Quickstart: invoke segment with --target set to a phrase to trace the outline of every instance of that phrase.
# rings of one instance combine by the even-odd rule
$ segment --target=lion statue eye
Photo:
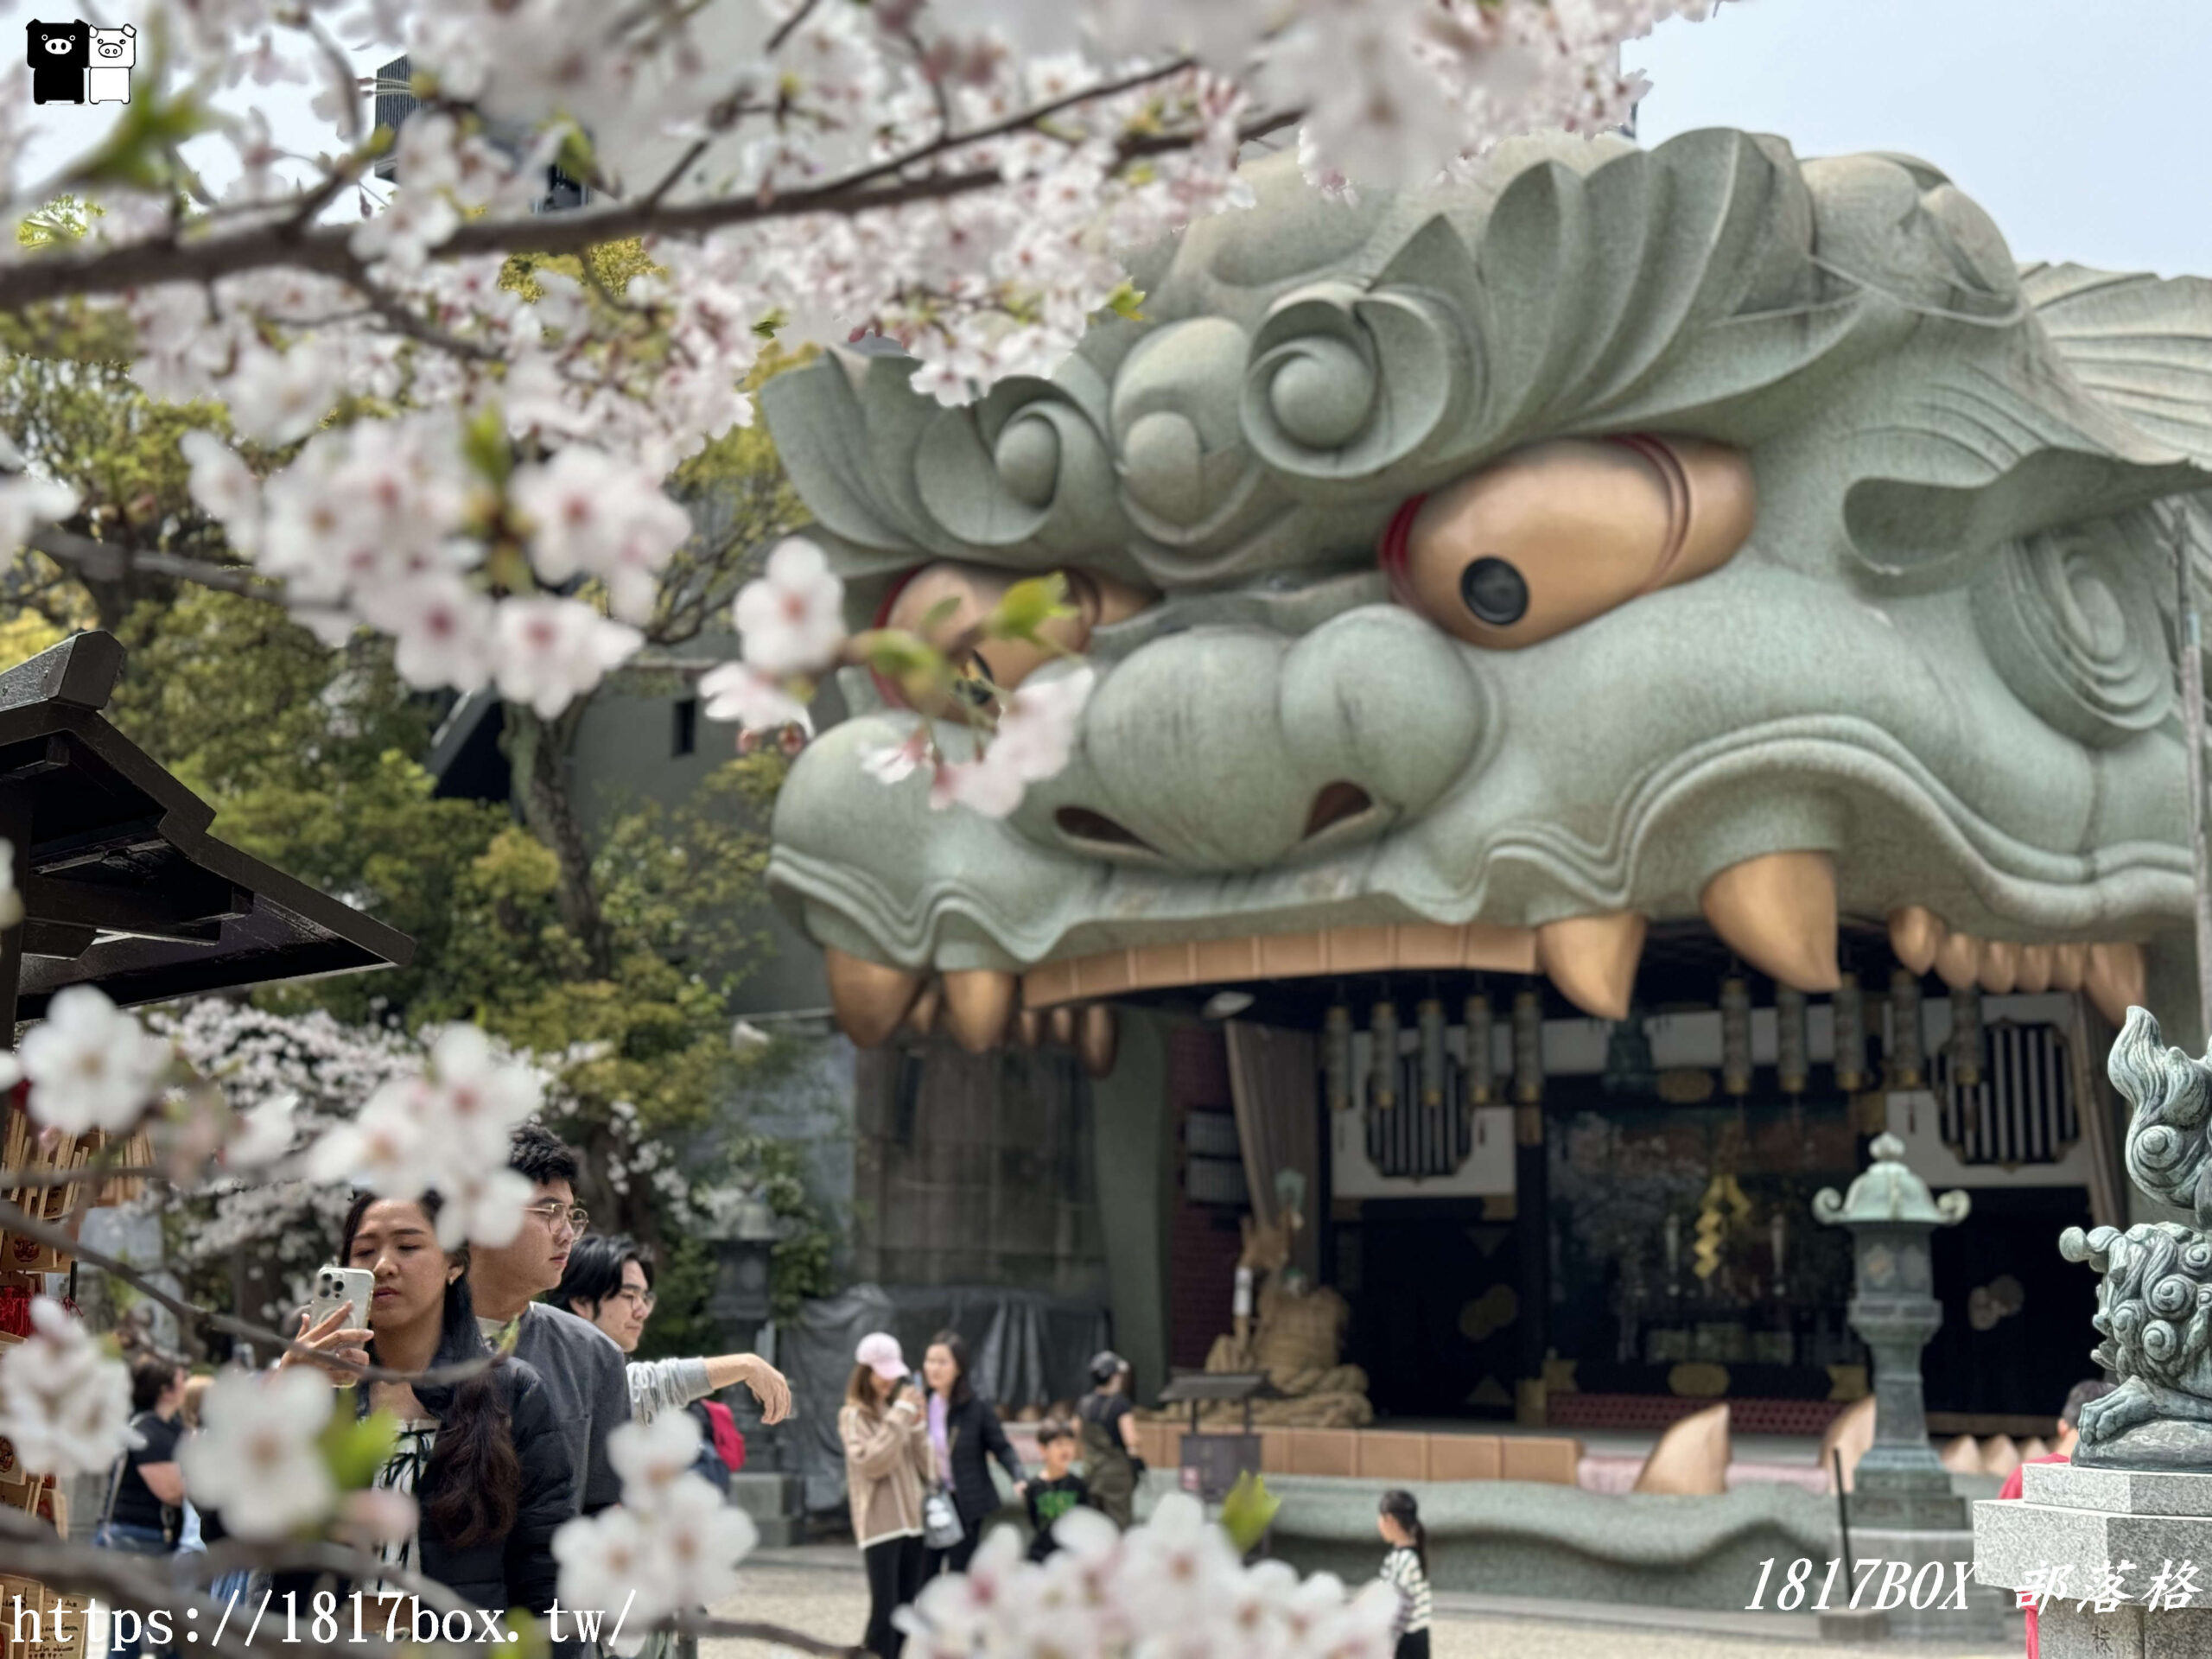
[[[1749,537],[1755,515],[1755,493],[1749,461],[1738,451],[1700,440],[1632,435],[1598,440],[1560,440],[1531,446],[1401,509],[1385,537],[1380,559],[1398,599],[1460,639],[1491,648],[1516,649],[1553,638],[1633,598],[1707,574],[1726,562]]]
[[[1484,556],[1466,566],[1460,577],[1460,594],[1466,608],[1478,622],[1494,627],[1507,627],[1520,620],[1529,607],[1529,588],[1526,581],[1511,562],[1494,556]]]

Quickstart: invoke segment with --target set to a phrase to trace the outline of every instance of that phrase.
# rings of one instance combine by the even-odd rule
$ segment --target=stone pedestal
[[[2212,1473],[2143,1472],[2031,1464],[2024,1471],[2022,1502],[1984,1501],[1974,1504],[1976,1575],[1982,1584],[2014,1591],[2049,1586],[2062,1570],[2065,1594],[2054,1593],[2038,1616],[2041,1659],[2196,1659],[2212,1651]],[[2194,1568],[2197,1590],[2182,1608],[2147,1606],[2153,1582],[2163,1569],[2178,1571],[2185,1563]],[[2089,1599],[2107,1589],[2103,1609]],[[2107,1573],[2117,1573],[2118,1583],[2107,1586]]]

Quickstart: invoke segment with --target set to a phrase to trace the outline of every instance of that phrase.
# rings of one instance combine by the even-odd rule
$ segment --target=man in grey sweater
[[[548,1300],[594,1325],[626,1356],[636,1351],[655,1302],[652,1262],[635,1242],[626,1236],[594,1234],[578,1240],[571,1250],[561,1283]],[[664,1412],[683,1408],[737,1383],[743,1383],[758,1399],[764,1423],[773,1425],[789,1416],[791,1391],[784,1376],[757,1355],[744,1353],[627,1362],[627,1375],[633,1418],[646,1422]]]
[[[472,1246],[469,1281],[480,1323],[495,1349],[512,1341],[512,1352],[538,1371],[568,1440],[575,1478],[573,1503],[577,1513],[592,1515],[620,1501],[620,1483],[607,1455],[607,1434],[632,1417],[623,1354],[612,1339],[588,1321],[533,1299],[559,1284],[574,1243],[589,1220],[573,1193],[580,1166],[576,1154],[535,1121],[515,1131],[509,1166],[534,1184],[523,1227],[512,1243],[496,1248]]]

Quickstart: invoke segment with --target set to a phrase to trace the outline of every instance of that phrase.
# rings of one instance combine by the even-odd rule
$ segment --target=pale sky
[[[2019,259],[2069,259],[2100,268],[2212,275],[2212,135],[2204,77],[2212,67],[2212,4],[2206,0],[1727,0],[1707,23],[1669,22],[1624,54],[1655,83],[1640,112],[1639,137],[1648,144],[1700,126],[1734,126],[1783,136],[1802,156],[1883,149],[1911,153],[1941,168],[1992,214]]]
[[[2212,0],[1726,0],[1709,22],[1671,22],[1626,54],[1656,84],[1641,112],[1640,136],[1649,143],[1698,126],[1732,125],[1782,135],[1803,156],[1885,149],[1912,153],[1942,168],[1993,214],[2018,257],[2065,259],[2111,269],[2212,274],[2212,119],[2202,83],[2212,61]],[[258,99],[280,141],[312,153],[330,142],[296,92],[245,90],[225,101],[239,108],[247,92]],[[105,131],[113,107],[48,106],[66,128],[67,149],[41,145],[34,159],[51,167]],[[77,15],[132,16],[136,0],[97,0]],[[0,14],[19,21],[36,10],[23,0],[0,0]],[[358,69],[370,71],[390,53],[370,48],[354,54]],[[77,10],[55,0],[44,9],[60,16]]]

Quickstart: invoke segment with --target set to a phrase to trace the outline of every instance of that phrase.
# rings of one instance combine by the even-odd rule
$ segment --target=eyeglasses
[[[629,1302],[641,1313],[650,1313],[657,1305],[657,1294],[650,1289],[640,1290],[633,1287],[626,1287],[611,1294],[607,1300]]]
[[[590,1218],[588,1209],[582,1205],[563,1205],[558,1201],[548,1200],[543,1203],[525,1207],[525,1213],[537,1217],[550,1227],[558,1227],[564,1220],[575,1233],[582,1234],[588,1229]]]

